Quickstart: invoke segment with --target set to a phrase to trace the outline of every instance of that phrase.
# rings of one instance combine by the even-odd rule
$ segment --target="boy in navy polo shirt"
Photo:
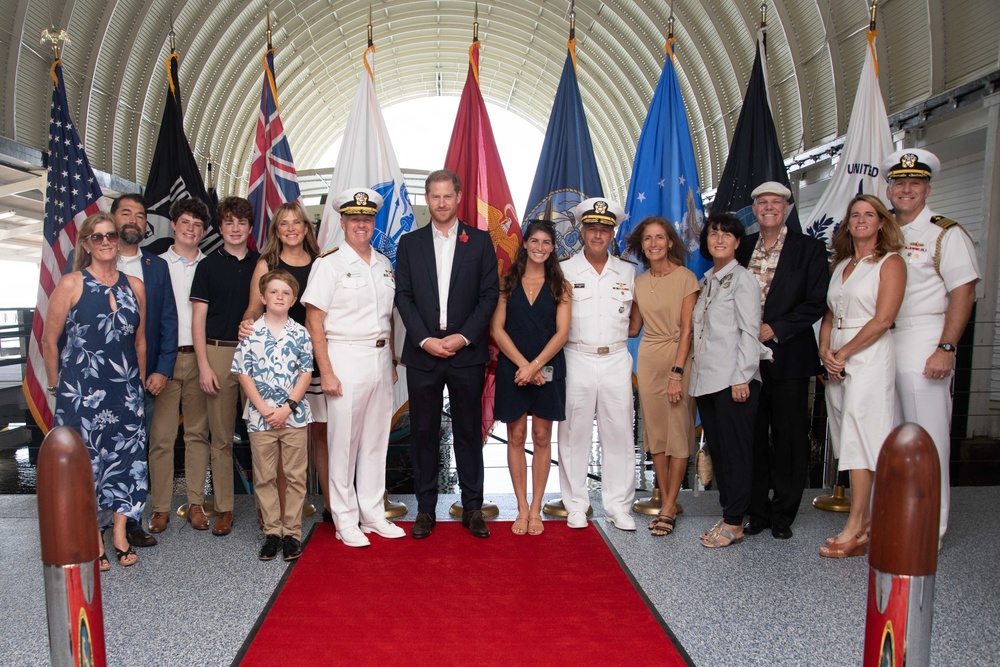
[[[265,308],[264,314],[254,323],[254,332],[239,344],[231,366],[247,399],[245,415],[251,445],[255,494],[261,511],[265,541],[259,553],[260,560],[274,560],[280,543],[285,561],[295,560],[301,553],[301,520],[306,487],[307,449],[307,425],[313,420],[308,401],[303,400],[312,377],[313,355],[310,335],[304,327],[288,317],[288,310],[295,303],[299,285],[287,270],[277,269],[265,273],[259,280],[260,299]],[[283,517],[277,493],[277,471],[279,454],[287,482]]]

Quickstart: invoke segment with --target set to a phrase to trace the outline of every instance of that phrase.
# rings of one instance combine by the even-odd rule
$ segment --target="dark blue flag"
[[[578,251],[582,245],[579,224],[574,220],[572,209],[583,200],[604,194],[602,188],[575,70],[575,40],[571,40],[551,113],[525,215],[524,222],[534,218],[550,219],[555,224],[557,235],[557,252],[560,257],[568,256]]]
[[[739,217],[750,232],[757,231],[757,225],[751,209],[752,201],[750,194],[758,185],[768,181],[775,181],[790,186],[768,100],[764,64],[766,49],[765,30],[758,32],[757,51],[743,104],[733,137],[727,161],[711,209],[712,213],[731,212]],[[798,215],[793,199],[785,223],[793,231],[802,231]]]
[[[685,109],[674,66],[673,39],[667,41],[667,58],[649,108],[638,142],[625,209],[625,219],[618,229],[616,243],[620,249],[624,249],[626,240],[633,228],[648,216],[661,216],[669,220],[683,241],[688,253],[687,265],[699,279],[710,264],[699,254],[699,237],[704,216],[704,210],[693,146]],[[636,270],[641,271],[641,261]]]

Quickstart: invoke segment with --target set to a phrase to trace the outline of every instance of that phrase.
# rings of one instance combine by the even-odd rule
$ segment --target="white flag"
[[[318,238],[321,251],[325,251],[343,243],[344,237],[340,224],[340,213],[333,208],[333,202],[340,193],[352,187],[366,187],[378,192],[383,197],[383,205],[376,216],[376,223],[371,245],[377,250],[388,257],[394,267],[399,237],[404,233],[416,228],[414,215],[401,170],[391,144],[386,126],[376,95],[373,78],[375,46],[369,46],[364,54],[365,73],[362,75],[346,126],[345,133],[322,217]],[[404,366],[398,366],[398,379],[393,388],[393,425],[407,407],[408,398]],[[396,350],[401,350],[405,332],[400,318],[394,313]]]
[[[846,213],[848,203],[856,194],[863,193],[884,197],[886,182],[880,171],[884,157],[893,151],[891,133],[878,79],[878,66],[875,54],[875,38],[877,31],[869,30],[866,59],[860,78],[845,141],[836,170],[820,200],[807,219],[809,223],[805,231],[809,235],[821,239],[829,246],[835,231]]]
[[[365,72],[362,76],[347,122],[344,137],[324,209],[318,237],[320,249],[325,251],[341,244],[343,239],[339,212],[333,209],[333,200],[342,192],[353,187],[371,188],[382,196],[384,203],[376,218],[376,225],[371,244],[376,249],[388,257],[395,267],[396,246],[401,235],[415,227],[415,219],[401,170],[391,144],[385,122],[377,98],[373,80],[375,47],[369,46],[364,55]]]

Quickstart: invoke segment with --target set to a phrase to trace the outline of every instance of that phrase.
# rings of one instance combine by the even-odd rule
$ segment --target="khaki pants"
[[[234,430],[240,392],[238,377],[230,371],[236,348],[215,346],[210,344],[207,348],[208,361],[219,382],[220,388],[214,396],[201,393],[205,402],[212,444],[186,442],[185,465],[188,503],[200,505],[204,503],[204,482],[210,459],[216,512],[233,511],[234,501],[233,457],[232,451]]]
[[[172,378],[156,398],[150,433],[148,452],[149,462],[150,494],[153,512],[170,512],[173,489],[174,463],[174,449],[178,428],[178,421],[182,408],[184,416],[184,439],[187,449],[209,450],[209,428],[205,399],[199,385],[199,376],[196,357],[193,352],[178,354]]]
[[[254,491],[262,517],[264,535],[290,536],[301,540],[301,525],[304,500],[306,492],[307,450],[307,427],[275,429],[249,433],[253,463]],[[285,495],[285,514],[281,515],[276,479],[279,454],[287,484]]]

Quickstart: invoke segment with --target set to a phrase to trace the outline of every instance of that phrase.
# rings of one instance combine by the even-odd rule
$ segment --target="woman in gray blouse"
[[[734,216],[727,213],[710,216],[705,222],[701,235],[701,254],[714,263],[701,282],[701,291],[694,310],[694,355],[689,392],[696,400],[714,469],[724,517],[701,537],[702,545],[709,548],[725,547],[743,541],[743,516],[749,504],[751,487],[753,429],[760,385],[759,362],[761,355],[770,353],[758,341],[761,312],[759,285],[751,273],[735,260],[736,249],[745,235],[743,224]]]

